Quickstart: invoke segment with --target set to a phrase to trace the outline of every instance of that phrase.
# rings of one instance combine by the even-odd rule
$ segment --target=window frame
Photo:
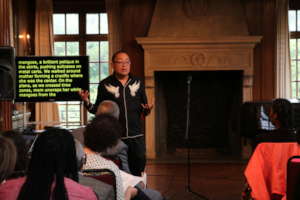
[[[296,27],[296,31],[291,31],[289,30],[290,37],[290,41],[289,41],[290,43],[292,39],[296,39],[296,53],[295,51],[296,58],[294,59],[293,60],[291,56],[290,58],[291,64],[291,69],[290,67],[291,73],[290,71],[291,78],[290,82],[292,90],[292,94],[291,94],[293,98],[300,98],[300,90],[299,92],[300,86],[300,79],[298,79],[298,74],[300,70],[300,65],[298,65],[298,62],[300,62],[300,57],[298,57],[298,53],[300,56],[300,45],[298,45],[298,39],[300,43],[300,30],[297,30],[298,28],[298,20],[300,20],[300,18],[298,18],[298,11],[300,14],[300,4],[299,0],[290,0],[289,3],[289,11],[296,11]],[[293,77],[292,70],[292,62],[295,61],[296,61],[296,80],[293,80],[292,77]],[[296,94],[293,94],[293,83],[297,84],[296,85]],[[291,52],[291,48],[290,46],[290,50]]]
[[[57,4],[54,3],[54,10],[53,14],[68,14],[79,14],[79,33],[75,35],[69,35],[65,34],[53,35],[53,46],[55,42],[79,42],[79,55],[86,55],[86,43],[92,41],[98,41],[96,42],[107,41],[108,43],[108,34],[101,34],[99,29],[99,34],[86,34],[86,14],[95,14],[106,13],[105,6],[101,6],[99,9],[99,5],[95,6],[90,4],[83,6],[79,4],[81,3],[76,3],[70,7],[69,7],[73,2],[65,6],[65,1],[61,3]],[[88,123],[88,112],[81,102],[79,105],[80,107],[80,122],[79,120],[81,126]],[[73,125],[79,122],[68,122],[68,105],[75,105],[71,102],[67,100],[65,104],[59,104],[66,106],[66,121],[62,122],[67,128]],[[65,31],[67,26],[65,22]],[[109,59],[108,61],[108,68],[109,66]],[[64,47],[67,48],[67,45]],[[65,21],[66,23],[66,16]],[[100,18],[99,21],[100,24]],[[79,104],[74,104],[77,105]]]
[[[298,79],[298,74],[300,70],[300,66],[298,64],[299,60],[300,62],[300,57],[298,57],[298,55],[300,52],[300,46],[298,45],[298,41],[300,41],[300,30],[297,30],[298,29],[297,25],[299,19],[300,21],[300,18],[298,18],[298,13],[300,13],[300,8],[295,8],[291,9],[290,7],[289,11],[296,11],[296,22],[295,20],[296,25],[296,31],[289,31],[290,36],[290,40],[289,42],[294,39],[296,40],[296,53],[295,51],[296,58],[294,58],[290,57],[291,65],[291,79],[290,81],[292,90],[292,94],[291,94],[293,98],[299,98],[300,96],[300,90],[299,92],[300,86],[300,79]],[[293,78],[292,64],[294,60],[296,63],[296,80],[293,80],[292,76]],[[296,85],[296,94],[293,93],[293,86],[294,82]],[[290,50],[291,52],[291,48],[290,46]]]

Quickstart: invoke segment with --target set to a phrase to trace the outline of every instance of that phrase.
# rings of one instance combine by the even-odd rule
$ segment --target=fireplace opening
[[[240,117],[240,110],[242,102],[243,92],[243,71],[239,70],[232,70],[230,71],[163,71],[155,72],[155,82],[156,114],[155,118],[156,130],[156,147],[158,156],[182,152],[186,147],[185,138],[187,98],[187,77],[192,75],[190,101],[190,129],[189,136],[190,146],[193,150],[200,151],[205,151],[209,149],[215,153],[219,153],[229,155],[240,155],[240,129],[239,125]]]

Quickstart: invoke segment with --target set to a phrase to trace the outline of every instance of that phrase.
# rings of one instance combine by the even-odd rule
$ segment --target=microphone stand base
[[[208,198],[203,195],[193,191],[189,186],[186,186],[186,190],[187,192],[192,194],[200,199],[205,200],[210,200]]]

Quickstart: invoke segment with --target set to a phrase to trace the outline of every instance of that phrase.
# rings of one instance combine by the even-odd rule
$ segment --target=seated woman
[[[92,188],[101,200],[115,200],[115,195],[113,186],[108,184],[104,182],[91,177],[85,176],[84,176],[80,171],[78,175],[79,177],[79,183],[81,184]],[[82,145],[77,139],[74,139],[76,150],[76,154],[78,166],[78,168],[79,172],[82,168],[82,167],[86,160],[86,157],[83,146]]]
[[[128,153],[127,155],[128,149],[128,147],[120,138],[117,143],[114,147],[105,149],[101,152],[103,157],[114,159],[112,160],[117,160],[121,161],[120,166],[122,170],[126,172],[131,174],[129,167],[128,160]],[[116,118],[116,119],[120,119],[119,118],[120,111],[118,105],[113,101],[107,100],[103,100],[99,105],[97,109],[96,116],[102,114],[106,114]],[[85,127],[81,127],[72,131],[73,136],[83,144],[84,144],[84,138],[83,134],[85,129]]]
[[[272,106],[269,115],[272,122],[278,130],[279,129],[288,129],[292,127],[292,116],[291,118],[292,107],[291,103],[286,99],[278,98],[279,99],[275,99],[272,103]]]
[[[286,192],[286,180],[287,162],[290,157],[300,154],[300,149],[299,142],[297,139],[297,134],[295,129],[293,129],[292,118],[291,114],[292,110],[292,105],[287,99],[276,99],[272,102],[272,106],[269,114],[269,118],[276,128],[275,130],[265,132],[257,136],[257,142],[259,143],[252,155],[248,163],[244,173],[247,180],[246,188],[243,194],[243,199],[263,199],[280,200],[285,198]]]
[[[78,172],[76,154],[74,142],[72,135],[67,130],[55,128],[49,128],[38,137],[35,143],[28,169],[27,177],[18,178],[9,180],[0,186],[0,199],[12,200],[16,199],[20,200],[57,199],[55,200],[79,199],[83,199],[96,200],[97,198],[93,190],[78,183]]]
[[[0,189],[1,187],[2,189],[2,185],[5,184],[7,178],[13,173],[15,166],[17,157],[17,153],[16,148],[14,144],[10,139],[0,136]],[[0,190],[0,199],[2,199],[1,197],[1,188]]]
[[[102,156],[101,152],[106,149],[112,147],[116,145],[120,137],[121,128],[117,119],[109,115],[103,114],[95,117],[90,124],[88,124],[85,130],[84,135],[85,149],[87,154],[85,166],[84,164],[83,169],[107,169],[111,170],[114,174],[116,178],[116,190],[117,199],[120,200],[125,198],[127,200],[134,198],[135,199],[146,199],[159,200],[163,198],[159,192],[150,189],[146,189],[140,186],[141,177],[134,176],[125,172],[121,170],[111,161],[106,159]],[[131,181],[128,180],[135,180]]]
[[[272,123],[275,127],[275,129],[273,130],[269,130],[263,131],[256,136],[256,143],[265,142],[296,142],[297,138],[296,131],[293,126],[291,112],[292,114],[292,104],[286,99],[279,98],[274,100],[273,100],[271,108],[269,114],[269,118]]]

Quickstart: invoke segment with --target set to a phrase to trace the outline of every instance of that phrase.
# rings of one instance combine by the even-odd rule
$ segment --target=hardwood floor
[[[244,181],[243,172],[246,164],[237,163],[231,164],[222,163],[210,164],[204,164],[194,163],[191,168],[191,187],[192,191],[199,193],[205,196],[210,200],[239,200],[244,186]],[[187,181],[187,168],[185,164],[161,164],[148,162],[146,169],[148,176],[147,183],[149,188],[155,189],[161,192],[165,196],[167,200],[202,200],[202,199],[186,191]]]

